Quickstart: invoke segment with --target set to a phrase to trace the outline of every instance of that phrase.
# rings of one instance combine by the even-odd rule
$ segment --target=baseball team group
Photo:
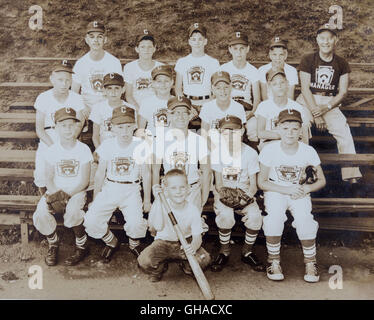
[[[349,126],[339,107],[348,90],[350,67],[346,60],[335,53],[338,36],[336,30],[325,24],[316,31],[317,51],[303,56],[297,69],[287,63],[287,40],[277,36],[272,39],[269,48],[270,63],[257,68],[247,61],[250,45],[247,35],[240,31],[227,35],[227,46],[233,60],[221,65],[218,60],[206,54],[207,30],[201,23],[193,23],[185,33],[191,50],[190,54],[177,60],[175,67],[153,60],[157,38],[148,30],[140,30],[135,48],[139,58],[122,66],[120,60],[103,49],[109,36],[101,22],[93,21],[88,24],[85,36],[89,51],[73,65],[65,59],[53,68],[50,77],[53,88],[40,94],[35,101],[37,134],[40,140],[35,159],[34,183],[38,186],[41,197],[33,217],[34,227],[47,238],[49,246],[45,261],[48,266],[57,265],[59,244],[56,217],[62,214],[64,226],[74,230],[76,249],[64,262],[70,266],[80,263],[89,253],[87,238],[102,239],[105,245],[101,255],[104,263],[109,263],[121,244],[109,227],[113,212],[119,208],[125,220],[124,230],[129,240],[129,248],[137,260],[138,266],[149,275],[151,281],[160,281],[170,261],[176,261],[184,273],[193,275],[185,253],[194,254],[202,269],[209,267],[214,272],[222,271],[229,259],[231,231],[236,222],[235,215],[239,214],[246,229],[240,260],[275,281],[284,279],[281,264],[281,239],[288,210],[293,216],[292,224],[302,245],[305,267],[304,281],[319,282],[316,254],[317,223],[312,214],[311,193],[323,188],[326,182],[318,154],[309,144],[312,124],[322,131],[327,130],[336,140],[339,153],[355,154],[355,147]],[[202,212],[210,194],[214,195],[213,206],[220,245],[218,255],[214,258],[202,247],[202,235],[209,230]],[[187,250],[183,250],[165,210],[162,194],[170,207],[188,243]],[[261,227],[266,237],[267,261],[263,262],[254,254],[253,247]],[[342,179],[347,183],[356,184],[362,176],[358,167],[341,168]],[[87,132],[89,120],[93,123],[91,147],[80,141],[83,132]],[[155,240],[144,249],[143,239],[148,231]],[[93,201],[86,206],[88,190],[93,190]],[[295,86],[301,83],[301,92],[295,101]],[[191,123],[197,124],[199,130],[191,130]],[[258,197],[263,194],[263,211]]]

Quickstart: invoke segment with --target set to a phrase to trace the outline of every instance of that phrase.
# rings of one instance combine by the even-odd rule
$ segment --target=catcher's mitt
[[[317,171],[315,167],[310,165],[306,167],[300,178],[299,183],[300,185],[305,184],[312,184],[316,182],[318,180],[317,175]]]
[[[65,192],[61,190],[58,191],[52,194],[46,194],[46,200],[48,207],[51,212],[55,214],[57,213],[64,214],[65,212],[66,206],[70,198],[70,195]]]
[[[249,197],[242,189],[238,188],[222,187],[219,192],[220,200],[223,204],[234,209],[242,209],[246,207],[248,205],[254,202],[254,198]]]

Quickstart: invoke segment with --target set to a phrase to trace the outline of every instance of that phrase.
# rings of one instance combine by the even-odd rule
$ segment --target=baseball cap
[[[215,72],[211,77],[211,83],[212,85],[216,85],[218,82],[223,81],[228,84],[232,83],[231,82],[230,74],[228,72],[224,71],[217,71],[219,72]]]
[[[55,112],[54,117],[55,123],[63,121],[68,119],[72,119],[77,122],[81,121],[76,117],[76,112],[74,109],[67,107],[63,107]]]
[[[286,77],[286,75],[283,69],[279,69],[273,70],[275,69],[270,69],[266,74],[266,79],[268,82],[272,81],[275,76],[279,74],[283,75],[285,79]]]
[[[151,40],[154,44],[155,40],[153,34],[147,29],[143,29],[138,35],[136,41],[138,45],[142,40]]]
[[[170,111],[174,110],[177,107],[185,107],[191,110],[191,102],[187,97],[181,96],[176,96],[178,97],[173,97],[168,100],[167,106]]]
[[[116,125],[120,124],[135,123],[135,113],[134,109],[121,105],[123,106],[117,107],[113,110],[111,122],[112,124]]]
[[[104,24],[98,21],[91,21],[87,26],[86,34],[87,33],[94,32],[98,32],[105,33],[105,28]]]
[[[242,127],[242,123],[241,119],[235,116],[229,115],[228,115],[223,118],[219,120],[218,124],[218,128],[223,129],[241,129]]]
[[[233,33],[230,36],[229,44],[230,46],[232,45],[239,44],[248,45],[248,36],[242,32],[238,31]]]
[[[72,69],[73,69],[73,67],[71,63],[67,60],[62,60],[57,64],[53,70],[53,72],[63,72],[74,73]]]
[[[188,30],[189,37],[191,37],[192,33],[195,32],[199,32],[206,38],[207,31],[205,27],[200,23],[195,23],[191,25]]]
[[[300,123],[302,123],[302,119],[301,114],[299,111],[292,109],[285,109],[280,112],[278,116],[278,123],[282,123],[286,121],[296,121]]]
[[[171,66],[167,65],[161,65],[154,68],[151,73],[152,79],[154,79],[159,75],[164,75],[170,77],[168,78],[172,78],[173,74],[173,71]]]
[[[327,23],[328,24],[325,24],[319,27],[317,31],[317,35],[322,32],[325,31],[329,31],[336,36],[337,36],[337,32],[336,29],[331,26],[331,25]]]
[[[123,76],[117,73],[109,73],[105,75],[103,79],[103,87],[111,85],[118,85],[123,87],[124,85],[124,81]]]
[[[283,48],[287,49],[287,45],[286,41],[282,40],[280,37],[276,36],[275,37],[271,39],[271,40],[269,48],[271,49],[275,47],[283,47]]]

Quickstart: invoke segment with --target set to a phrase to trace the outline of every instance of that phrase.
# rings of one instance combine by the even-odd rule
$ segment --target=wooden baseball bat
[[[205,299],[210,300],[214,300],[214,295],[211,290],[210,286],[196,258],[194,254],[187,254],[186,249],[188,244],[183,234],[173,213],[169,205],[163,192],[162,191],[159,195],[162,203],[167,212],[167,213],[163,210],[162,210],[164,214],[166,219],[169,219],[174,228],[174,229],[183,248],[196,280],[203,294]]]

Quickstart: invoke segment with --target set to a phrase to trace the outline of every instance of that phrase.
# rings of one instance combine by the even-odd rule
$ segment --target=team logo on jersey
[[[281,166],[279,167],[275,167],[275,170],[277,174],[279,182],[280,181],[293,183],[294,184],[299,182],[301,171],[302,168],[297,166]]]
[[[315,82],[311,83],[311,87],[318,89],[333,90],[335,89],[335,85],[331,85],[331,84],[334,74],[335,71],[332,66],[320,66],[316,69],[315,78]]]
[[[112,161],[111,171],[112,175],[118,176],[122,176],[129,175],[134,167],[134,160],[130,157],[118,157],[113,160]]]
[[[187,73],[188,75],[188,83],[191,84],[202,84],[204,80],[205,69],[203,67],[199,66],[195,66],[195,67],[190,68]]]
[[[57,164],[57,172],[59,176],[64,177],[75,177],[78,175],[79,169],[79,161],[75,160],[63,160]]]
[[[104,131],[111,131],[112,127],[111,121],[109,118],[108,120],[104,120]]]
[[[173,168],[179,169],[183,171],[188,175],[188,163],[189,157],[188,153],[184,152],[173,152],[173,153],[171,156],[170,163]]]
[[[101,73],[94,73],[89,76],[89,80],[91,85],[92,90],[96,92],[102,92],[103,88],[103,76],[105,76]]]
[[[154,124],[154,126],[168,127],[169,126],[168,115],[168,111],[166,108],[162,108],[153,114]]]
[[[239,167],[224,167],[222,171],[222,175],[223,179],[228,181],[231,182],[238,182],[240,178],[240,174],[241,170]]]
[[[232,88],[241,91],[245,91],[247,90],[248,82],[249,82],[248,79],[243,76],[238,74],[233,74],[231,78]]]
[[[151,79],[147,78],[138,78],[136,81],[136,88],[137,90],[141,90],[149,88],[151,84]]]

